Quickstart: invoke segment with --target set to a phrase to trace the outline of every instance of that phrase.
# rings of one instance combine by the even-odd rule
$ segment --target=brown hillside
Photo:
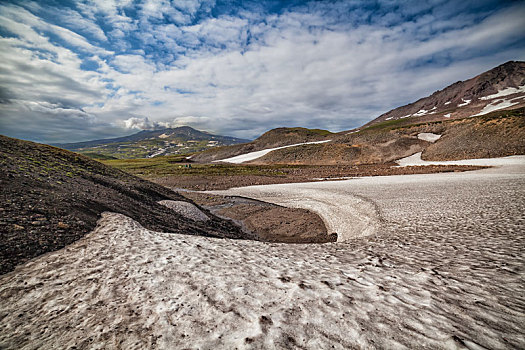
[[[432,122],[413,125],[406,125],[398,123],[385,123],[372,126],[357,133],[339,134],[332,143],[299,146],[273,151],[251,163],[255,164],[348,164],[353,165],[391,162],[418,152],[423,152],[423,158],[431,160],[449,160],[488,157],[495,157],[521,154],[525,154],[525,107],[510,111],[499,111],[483,116],[458,120]],[[427,132],[443,135],[435,144],[418,139],[417,134]]]
[[[223,147],[219,147],[202,152],[192,157],[192,161],[206,163],[239,155],[264,149],[277,147],[300,143],[324,140],[333,134],[327,130],[299,128],[276,128],[265,133],[255,140],[248,143]]]
[[[525,92],[518,92],[504,97],[492,98],[486,97],[508,88],[518,88],[525,85],[525,62],[519,61],[510,61],[465,81],[459,81],[449,86],[415,102],[392,110],[367,123],[364,127],[388,121],[403,121],[407,124],[463,118],[478,114],[488,105],[499,106],[505,99],[510,105],[502,109],[508,110],[525,107]]]

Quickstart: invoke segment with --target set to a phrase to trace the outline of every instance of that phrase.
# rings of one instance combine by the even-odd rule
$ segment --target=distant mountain
[[[117,138],[96,140],[74,143],[54,144],[54,146],[81,153],[97,158],[111,157],[124,159],[127,158],[146,158],[164,155],[185,154],[200,151],[219,146],[231,145],[248,142],[249,140],[241,139],[227,136],[213,135],[209,133],[200,131],[187,126],[162,129],[158,130],[144,130],[132,135]]]
[[[525,106],[525,62],[517,61],[510,61],[466,81],[459,81],[441,90],[435,92],[430,96],[422,98],[415,102],[392,110],[383,114],[365,125],[360,129],[383,122],[395,123],[399,121],[405,124],[433,121],[455,119],[487,114],[497,110],[506,110],[519,108]]]

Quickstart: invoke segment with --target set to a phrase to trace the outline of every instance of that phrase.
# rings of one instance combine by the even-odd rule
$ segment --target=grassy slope
[[[117,212],[130,216],[146,227],[159,231],[222,237],[241,238],[242,234],[239,228],[230,223],[215,217],[205,224],[185,219],[156,202],[163,199],[184,200],[184,198],[166,188],[141,179],[83,156],[50,146],[0,136],[0,162],[2,169],[0,180],[2,191],[0,195],[0,209],[2,216],[0,223],[0,274],[11,270],[18,264],[46,252],[57,250],[78,239],[94,228],[100,214],[105,211]]]

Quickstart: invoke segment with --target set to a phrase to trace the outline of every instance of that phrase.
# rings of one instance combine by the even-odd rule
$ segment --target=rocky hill
[[[441,90],[435,92],[430,96],[422,98],[415,102],[395,109],[383,114],[365,125],[365,127],[384,122],[390,122],[401,121],[405,124],[410,124],[433,121],[463,118],[471,116],[484,115],[497,110],[504,110],[520,108],[525,106],[525,62],[517,61],[510,61],[466,81],[459,81]]]
[[[124,159],[135,158],[148,158],[163,155],[186,154],[200,151],[220,146],[231,145],[248,142],[249,140],[242,139],[226,136],[214,135],[191,128],[187,126],[154,130],[144,130],[135,134],[123,137],[108,139],[95,140],[76,143],[56,144],[53,146],[84,154],[97,159],[104,159],[104,157],[108,157]]]
[[[353,165],[389,163],[418,152],[423,152],[423,160],[450,160],[474,158],[497,157],[521,154],[525,154],[525,107],[514,110],[503,110],[476,117],[442,121],[426,122],[409,125],[392,125],[386,126],[382,123],[374,125],[357,132],[335,135],[332,142],[323,144],[304,145],[272,151],[266,155],[251,162],[253,164],[278,164],[333,165],[340,164]],[[437,141],[428,141],[420,136],[425,133],[430,133],[440,137]]]
[[[78,154],[50,146],[0,136],[0,185],[2,189],[0,196],[0,274],[10,271],[17,265],[41,254],[59,249],[77,240],[93,229],[102,212],[107,211],[121,213],[133,218],[149,229],[160,231],[218,237],[241,238],[243,234],[240,228],[228,221],[220,219],[203,209],[211,219],[205,222],[193,221],[156,202],[162,200],[188,201],[165,187],[141,179]]]
[[[319,129],[295,128],[283,128],[271,129],[252,142],[225,147],[220,147],[212,149],[199,153],[192,157],[192,161],[206,163],[239,155],[251,152],[259,151],[264,149],[278,147],[295,144],[308,142],[319,141],[330,139],[332,133],[326,130]]]

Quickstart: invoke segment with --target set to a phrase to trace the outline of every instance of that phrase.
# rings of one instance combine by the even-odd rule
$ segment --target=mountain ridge
[[[71,143],[65,143],[53,144],[53,146],[81,153],[106,156],[117,158],[129,158],[152,157],[162,155],[180,154],[191,153],[218,146],[230,145],[249,142],[249,140],[227,136],[217,135],[195,129],[188,126],[182,126],[182,127],[151,130],[143,130],[134,134],[117,138],[101,139]]]
[[[525,106],[525,61],[509,61],[482,73],[472,78],[462,81],[458,81],[446,87],[416,101],[389,111],[370,121],[358,129],[362,129],[375,124],[391,120],[407,119],[409,123],[463,118],[465,117],[486,114],[496,110],[513,109]],[[503,91],[501,95],[497,95]]]

